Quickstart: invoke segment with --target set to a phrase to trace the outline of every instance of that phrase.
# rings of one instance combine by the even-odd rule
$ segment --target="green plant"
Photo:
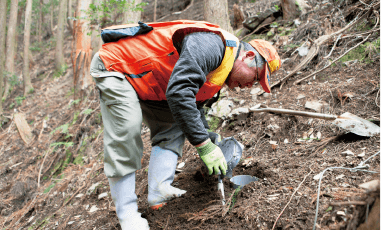
[[[221,120],[220,118],[216,117],[211,117],[211,118],[208,123],[210,128],[209,131],[210,131],[214,132],[218,127]]]
[[[66,94],[66,97],[70,97],[70,96],[74,95],[74,88],[69,89],[71,90]]]
[[[278,10],[279,12],[280,8],[278,5],[274,5],[274,9],[275,8],[277,12]]]
[[[352,50],[340,59],[340,62],[345,63],[343,62],[354,60],[358,60],[361,62],[367,63],[368,64],[374,62],[371,57],[374,56],[381,54],[379,53],[380,47],[380,38],[378,38],[378,39],[371,42],[366,42],[363,44]]]
[[[240,191],[241,191],[241,187],[237,187],[239,188],[235,189],[232,199],[229,209],[229,211],[233,208],[237,200],[237,196]]]
[[[75,105],[80,104],[78,103],[82,100],[80,99],[76,99],[78,100],[71,101],[69,105],[69,109],[74,103]]]
[[[90,115],[91,114],[93,110],[91,109],[87,109],[81,112],[86,115]]]
[[[24,96],[17,96],[15,99],[15,100],[18,106],[19,104],[19,107],[22,103],[22,101],[26,99]]]
[[[58,146],[64,145],[66,149],[67,148],[72,146],[75,144],[72,142],[54,142],[56,143],[53,143],[49,146],[55,147],[56,146],[60,147]]]
[[[101,26],[104,26],[105,19],[112,18],[112,14],[120,14],[129,11],[135,12],[136,11],[143,11],[143,6],[148,5],[148,3],[144,2],[135,5],[135,0],[134,0],[130,2],[126,0],[111,0],[107,1],[102,1],[102,3],[98,5],[92,4],[90,4],[89,9],[90,10],[85,11],[87,19],[91,20],[91,24],[101,24]]]
[[[11,110],[14,106],[15,104],[15,103],[11,103],[9,107],[10,107]]]
[[[54,72],[53,77],[53,78],[57,78],[61,76],[65,73],[68,68],[67,64],[65,64],[61,66],[62,67],[58,69]]]
[[[51,134],[54,134],[57,130],[61,130],[61,133],[66,134],[68,133],[69,124],[66,124],[62,125],[58,127],[51,132]]]

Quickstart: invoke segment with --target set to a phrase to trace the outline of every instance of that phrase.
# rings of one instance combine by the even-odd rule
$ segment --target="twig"
[[[298,84],[302,81],[303,81],[313,76],[329,67],[334,63],[336,62],[349,52],[354,49],[358,47],[358,46],[362,44],[368,39],[371,34],[369,34],[363,41],[359,43],[355,46],[348,50],[340,56],[333,61],[328,65],[321,69],[301,79],[296,81],[296,82],[293,83],[293,85],[297,85]]]
[[[341,34],[352,27],[357,24],[369,15],[373,10],[372,8],[371,8],[359,18],[357,17],[347,25],[343,28],[329,35],[324,35],[320,37],[314,41],[312,41],[312,46],[306,57],[286,76],[272,85],[271,88],[272,88],[280,84],[280,90],[288,78],[292,76],[300,69],[304,66],[306,65],[319,53],[320,47],[323,43],[327,41],[332,37],[336,35]]]
[[[39,171],[38,178],[38,189],[40,186],[40,180],[41,172],[43,167],[44,161],[45,163],[46,158],[49,154],[51,147],[50,145],[49,148],[45,155]]]
[[[38,195],[36,195],[33,200],[23,214],[15,223],[15,225],[19,225],[18,224],[21,220],[26,214],[27,213],[30,211],[30,208],[33,204],[34,206],[34,203]]]
[[[337,43],[340,39],[342,35],[341,33],[336,40],[330,52],[327,56],[323,57],[323,59],[327,59],[329,56],[330,58],[330,56],[335,48],[337,44]]]
[[[356,205],[367,205],[368,203],[364,201],[348,201],[346,202],[334,202],[330,203],[330,206],[341,206]]]
[[[164,230],[167,230],[170,217],[170,215],[168,215],[167,219],[166,228],[165,226]]]
[[[285,210],[290,203],[293,197],[296,193],[300,187],[304,182],[308,176],[313,172],[311,170],[304,178],[303,180],[296,189],[293,193],[292,196],[291,196],[289,201],[283,209],[277,218],[272,228],[272,230],[274,230],[278,220]]]
[[[273,21],[270,23],[266,23],[268,24],[261,25],[255,29],[250,33],[246,35],[242,38],[239,40],[241,41],[247,37],[253,34],[259,30],[260,29],[264,27],[272,24],[273,23],[275,22]],[[277,23],[279,23],[284,21],[286,20],[282,20]]]
[[[380,109],[380,106],[377,104],[380,93],[380,89],[379,88],[375,101],[376,107],[377,105]]]

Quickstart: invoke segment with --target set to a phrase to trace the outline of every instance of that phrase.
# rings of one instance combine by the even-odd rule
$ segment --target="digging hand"
[[[220,143],[222,139],[220,134],[213,132],[208,132],[209,136],[209,137],[211,140],[215,145],[219,145],[219,143]]]
[[[226,161],[222,152],[221,149],[210,140],[204,145],[196,148],[201,158],[207,167],[210,175],[214,172],[217,176],[220,172],[221,171],[223,175],[226,175],[227,165]]]

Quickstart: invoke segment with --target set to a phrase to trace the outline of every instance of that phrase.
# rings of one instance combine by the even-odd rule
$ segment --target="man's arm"
[[[206,81],[206,75],[217,68],[222,61],[225,48],[222,39],[217,35],[213,33],[206,33],[193,33],[185,37],[183,41],[180,56],[175,66],[168,84],[166,95],[168,103],[175,120],[185,135],[192,145],[197,146],[201,145],[208,141],[209,135],[202,122],[201,115],[196,104],[196,94],[201,87]]]

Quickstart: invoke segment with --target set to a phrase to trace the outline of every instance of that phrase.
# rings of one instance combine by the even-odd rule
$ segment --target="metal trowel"
[[[227,163],[227,168],[226,175],[225,175],[228,179],[232,178],[232,173],[234,168],[239,162],[241,158],[244,146],[233,137],[229,137],[224,139],[218,144],[219,147],[222,151],[224,156]],[[220,173],[218,177],[218,182],[217,189],[221,191],[222,197],[222,204],[225,205],[225,198],[224,187],[222,179],[224,178],[224,175]]]

